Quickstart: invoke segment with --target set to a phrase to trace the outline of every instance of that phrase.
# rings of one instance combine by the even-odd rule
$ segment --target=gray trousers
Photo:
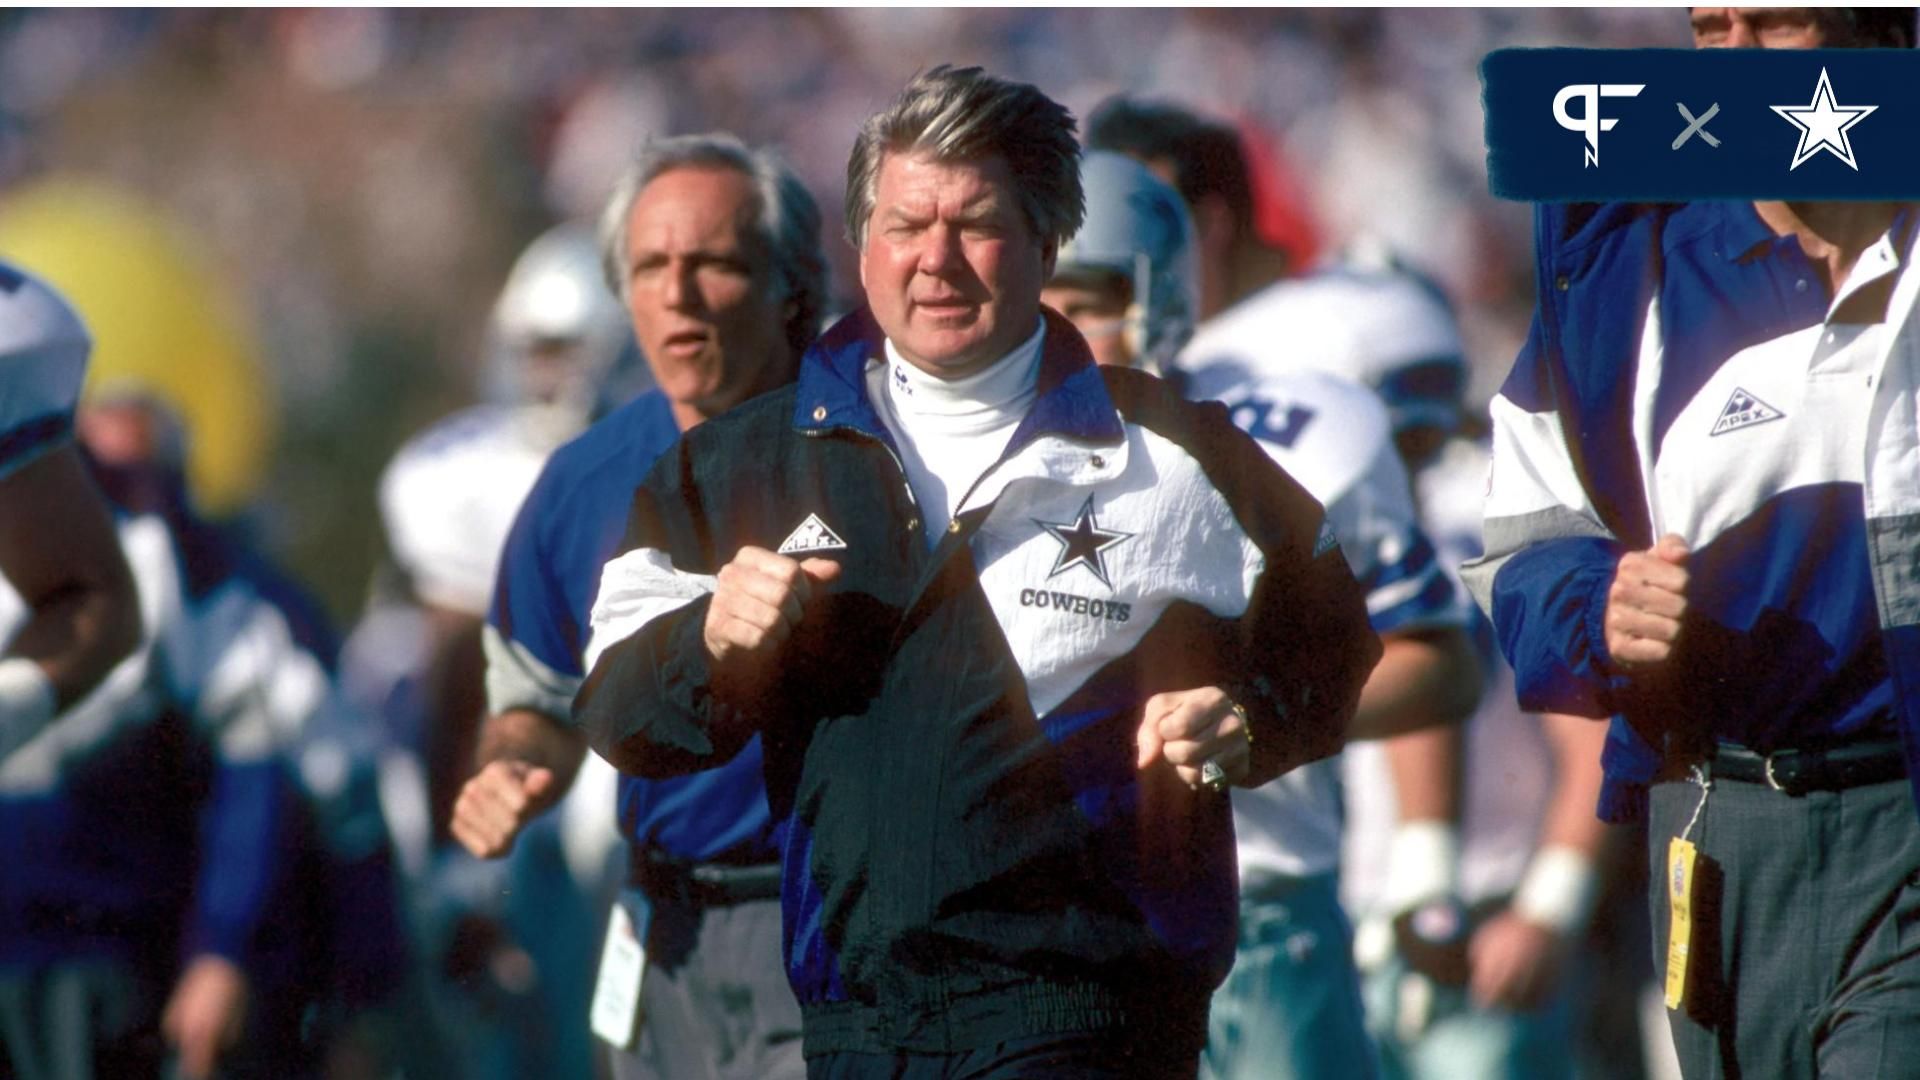
[[[1716,781],[1689,838],[1699,847],[1687,1002],[1668,1016],[1682,1070],[1686,1078],[1920,1078],[1920,821],[1905,778],[1841,791],[1789,796],[1760,784]],[[1683,831],[1700,800],[1700,787],[1679,780],[1654,785],[1649,819],[1655,964],[1664,985],[1670,916],[1665,870],[1669,841]]]
[[[165,1053],[157,1029],[159,1007],[156,989],[134,976],[122,965],[108,961],[76,961],[27,970],[0,973],[0,1080],[132,1080],[160,1075]]]
[[[616,1080],[797,1080],[805,1075],[799,1010],[784,972],[780,901],[773,899],[710,908],[685,908],[672,905],[648,906],[636,891],[624,890],[620,896],[647,944],[647,967],[641,989],[639,1032],[631,1051],[612,1053]]]

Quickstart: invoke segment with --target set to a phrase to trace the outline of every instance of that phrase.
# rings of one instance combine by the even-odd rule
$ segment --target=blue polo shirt
[[[585,675],[580,662],[590,635],[590,614],[602,566],[619,551],[633,490],[680,434],[665,396],[655,389],[609,414],[552,455],[521,508],[504,549],[488,624],[508,646],[519,664],[538,670],[548,687],[576,688]],[[735,758],[709,771],[669,780],[645,780],[623,775],[619,782],[618,817],[621,834],[637,849],[685,861],[753,864],[777,861],[778,853],[765,793],[760,742],[756,736]],[[515,706],[553,712],[532,700],[516,701],[490,672],[489,707],[495,713]]]

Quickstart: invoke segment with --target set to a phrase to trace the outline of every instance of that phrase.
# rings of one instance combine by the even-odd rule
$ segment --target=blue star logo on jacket
[[[1052,522],[1032,520],[1063,546],[1048,576],[1049,580],[1076,566],[1083,566],[1108,588],[1112,588],[1103,553],[1136,534],[1101,528],[1094,511],[1091,493],[1072,522]]]

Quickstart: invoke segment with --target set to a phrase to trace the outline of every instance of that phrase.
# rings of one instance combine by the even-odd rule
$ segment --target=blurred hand
[[[220,1055],[237,1043],[244,1021],[248,994],[247,979],[232,962],[213,954],[194,957],[178,981],[164,1011],[161,1024],[162,1034],[177,1053],[180,1074],[189,1080],[206,1080],[213,1075]]]
[[[510,852],[520,829],[556,802],[560,795],[553,770],[517,760],[497,760],[488,763],[462,787],[452,812],[451,833],[470,853],[481,858],[500,858]]]
[[[842,569],[834,560],[815,558],[799,561],[752,546],[743,548],[720,570],[703,629],[703,640],[716,665],[733,666],[747,659],[767,659],[790,636],[816,595],[816,587],[837,579]]]
[[[1609,590],[1604,622],[1606,646],[1617,664],[1629,670],[1662,664],[1671,654],[1687,605],[1685,594],[1689,579],[1685,564],[1691,552],[1684,540],[1675,534],[1667,534],[1651,549],[1629,553],[1621,558]]]
[[[1157,694],[1148,699],[1143,710],[1143,720],[1137,734],[1137,767],[1144,769],[1158,759],[1166,760],[1189,787],[1198,788],[1201,783],[1201,767],[1211,759],[1221,767],[1229,783],[1237,783],[1246,777],[1250,764],[1251,737],[1245,722],[1225,692],[1216,686]]]
[[[1484,1008],[1500,1008],[1517,1011],[1535,1008],[1544,1002],[1556,988],[1565,959],[1568,944],[1559,933],[1530,921],[1508,910],[1492,916],[1476,930],[1469,945],[1469,991],[1475,1003]]]
[[[1395,949],[1410,970],[1441,986],[1460,987],[1469,985],[1472,973],[1471,947],[1472,936],[1467,909],[1457,896],[1449,894],[1425,901],[1394,916],[1390,924]]]

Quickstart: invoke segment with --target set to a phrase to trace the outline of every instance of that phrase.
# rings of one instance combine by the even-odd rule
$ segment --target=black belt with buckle
[[[1813,791],[1833,791],[1894,780],[1908,775],[1904,750],[1899,739],[1877,739],[1818,749],[1781,749],[1765,754],[1730,743],[1717,743],[1710,757],[1711,778],[1766,785],[1784,793],[1797,796]]]
[[[779,863],[740,865],[709,863],[692,863],[669,859],[654,853],[639,853],[633,857],[631,865],[633,881],[650,899],[662,902],[677,902],[702,907],[721,907],[752,901],[776,899],[781,896],[782,873]]]

